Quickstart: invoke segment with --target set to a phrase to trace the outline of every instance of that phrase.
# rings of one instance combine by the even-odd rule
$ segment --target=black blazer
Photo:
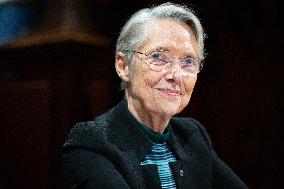
[[[80,188],[89,189],[111,189],[115,188],[124,189],[161,189],[157,167],[156,165],[139,165],[150,150],[152,143],[148,137],[138,125],[137,120],[129,113],[126,100],[124,100],[108,112],[98,117],[93,121],[79,123],[73,127],[63,147],[64,173],[64,184],[66,189]],[[178,160],[170,163],[177,188],[182,189],[207,189],[211,188],[222,189],[242,189],[247,187],[231,169],[222,161],[218,157],[212,148],[212,145],[207,133],[200,123],[191,118],[172,118],[168,127],[170,136],[167,142]]]

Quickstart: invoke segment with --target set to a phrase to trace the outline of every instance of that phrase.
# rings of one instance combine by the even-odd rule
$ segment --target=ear
[[[124,54],[121,52],[117,52],[116,54],[115,61],[115,65],[116,71],[118,75],[124,82],[128,82],[130,80],[129,75],[129,66],[126,59],[125,54]]]

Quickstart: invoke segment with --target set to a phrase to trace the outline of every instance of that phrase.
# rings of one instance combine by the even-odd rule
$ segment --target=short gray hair
[[[199,61],[203,61],[205,57],[204,48],[204,42],[205,34],[202,26],[199,20],[192,9],[184,5],[174,4],[169,2],[160,5],[149,8],[142,9],[137,12],[133,14],[123,27],[117,40],[115,53],[122,52],[125,54],[128,64],[130,64],[133,56],[133,52],[125,50],[137,50],[143,43],[147,35],[148,28],[147,27],[152,20],[157,19],[169,19],[178,22],[187,24],[193,31],[197,40],[199,51],[198,55]],[[122,83],[122,89],[125,89],[125,84]]]

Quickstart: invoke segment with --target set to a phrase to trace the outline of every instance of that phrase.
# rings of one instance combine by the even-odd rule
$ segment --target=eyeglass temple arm
[[[127,51],[130,52],[128,51],[132,52],[144,55],[149,56],[145,53],[143,53],[138,51],[126,49],[123,51]]]

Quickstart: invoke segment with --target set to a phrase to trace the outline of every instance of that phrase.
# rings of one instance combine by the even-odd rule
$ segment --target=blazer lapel
[[[176,182],[177,188],[181,189],[188,189],[186,188],[194,189],[207,188],[211,188],[212,174],[211,157],[206,155],[209,154],[202,152],[203,147],[198,143],[197,144],[195,139],[198,132],[197,128],[188,133],[186,142],[181,136],[176,136],[179,134],[173,131],[171,127],[171,128],[169,141],[168,140],[169,145],[177,157],[177,162],[170,162],[170,166],[173,172],[173,175]],[[176,127],[177,125],[173,125]]]

